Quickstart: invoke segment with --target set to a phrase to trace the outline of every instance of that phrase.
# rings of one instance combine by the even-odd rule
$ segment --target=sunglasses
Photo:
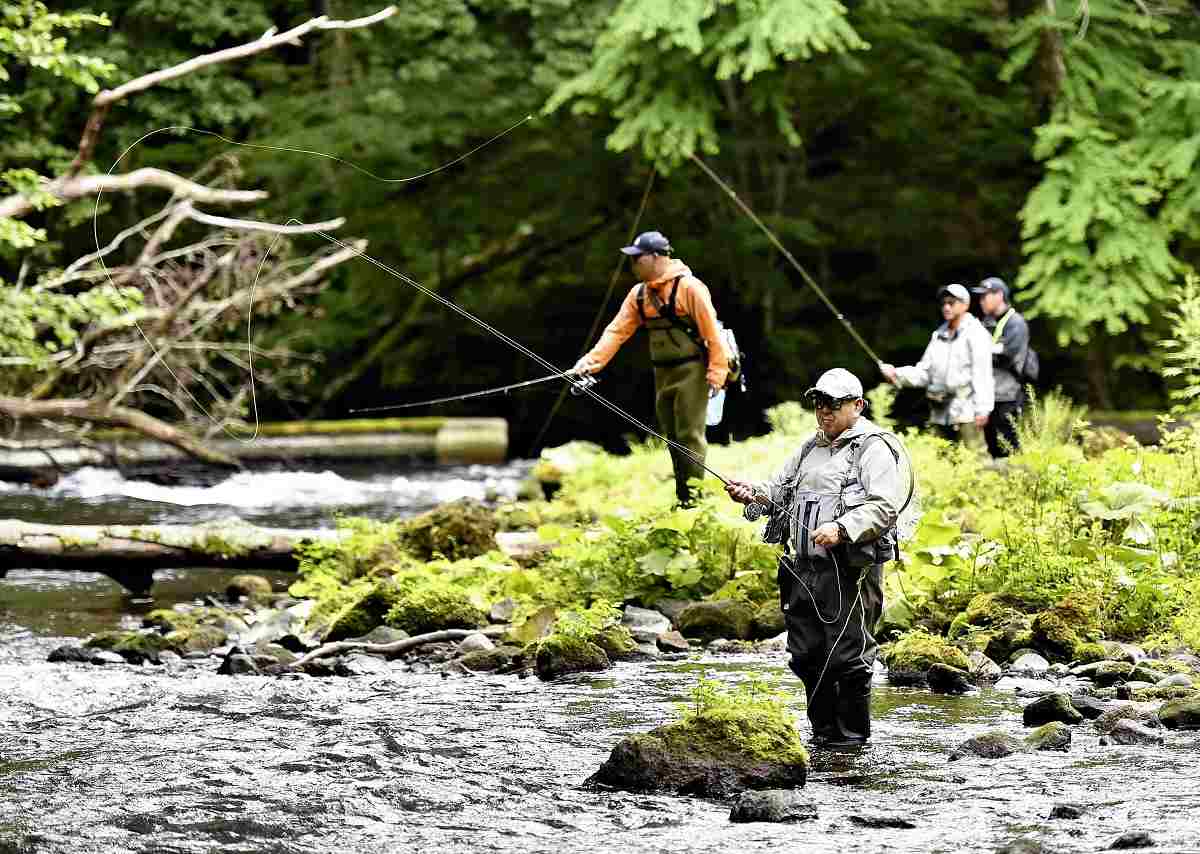
[[[854,396],[834,398],[826,394],[820,393],[815,393],[810,395],[810,399],[815,409],[820,409],[835,410],[840,409],[844,404],[858,399]]]

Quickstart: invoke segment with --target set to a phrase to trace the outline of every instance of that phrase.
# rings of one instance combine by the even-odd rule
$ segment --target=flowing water
[[[774,673],[797,698],[803,693],[778,656],[758,655],[621,665],[601,675],[545,683],[513,676],[444,677],[395,669],[368,677],[324,679],[217,676],[213,658],[158,667],[47,664],[44,657],[64,638],[135,622],[148,603],[131,602],[102,575],[13,570],[0,588],[0,852],[550,852],[611,850],[625,852],[935,852],[992,851],[1020,836],[1034,837],[1051,852],[1101,851],[1127,830],[1150,831],[1161,851],[1200,851],[1200,733],[1168,733],[1164,746],[1103,747],[1089,724],[1076,727],[1070,752],[947,761],[954,745],[989,728],[1021,734],[1019,697],[990,690],[960,698],[877,685],[875,743],[860,754],[817,753],[805,794],[817,807],[817,819],[797,825],[730,824],[727,805],[694,798],[593,791],[582,785],[620,737],[670,720],[701,670],[732,684],[755,672]],[[80,472],[48,493],[15,489],[0,496],[2,515],[49,521],[196,521],[237,515],[263,524],[328,525],[334,509],[381,517],[410,513],[459,494],[496,495],[514,489],[523,467],[394,472],[258,473],[204,487],[155,487],[96,472]],[[225,574],[205,569],[156,574],[156,607],[222,588]],[[1047,819],[1058,802],[1084,806],[1080,820]]]

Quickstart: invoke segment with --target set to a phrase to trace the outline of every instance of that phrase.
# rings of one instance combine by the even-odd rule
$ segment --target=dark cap
[[[634,242],[631,246],[622,247],[621,252],[631,256],[637,256],[648,254],[668,255],[673,251],[667,238],[658,231],[649,231],[638,235]]]
[[[997,277],[988,277],[981,281],[978,286],[971,289],[974,294],[984,294],[995,291],[1001,292],[1006,302],[1010,301],[1010,288],[1003,280]]]

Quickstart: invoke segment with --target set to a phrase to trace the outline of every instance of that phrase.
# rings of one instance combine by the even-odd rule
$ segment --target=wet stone
[[[1104,687],[1113,686],[1130,680],[1135,669],[1134,665],[1124,662],[1106,661],[1101,663],[1091,675],[1092,680],[1098,685]]]
[[[1107,710],[1094,720],[1094,726],[1102,734],[1108,734],[1119,721],[1128,719],[1152,727],[1162,726],[1159,719],[1155,714],[1153,707],[1132,703],[1126,703]]]
[[[93,650],[74,645],[64,645],[58,647],[51,651],[47,658],[47,662],[56,663],[70,662],[77,663],[90,663],[95,653]]]
[[[1151,835],[1144,831],[1129,831],[1118,837],[1108,848],[1118,850],[1154,847],[1155,843]]]
[[[1100,739],[1101,744],[1129,745],[1146,744],[1161,744],[1165,741],[1162,732],[1131,720],[1125,719],[1116,722],[1111,731]]]
[[[1005,757],[1015,753],[1024,752],[1028,749],[1028,745],[1020,739],[1003,732],[991,731],[968,739],[958,745],[949,757],[951,762],[966,756],[973,756],[992,759]]]
[[[473,650],[456,661],[471,672],[490,672],[500,670],[508,666],[511,661],[511,657],[504,649],[492,649],[488,650]]]
[[[393,628],[388,626],[381,625],[376,627],[361,637],[350,639],[356,642],[361,642],[375,644],[387,644],[406,639],[410,636],[408,633],[400,629]]]
[[[120,654],[105,650],[94,652],[90,658],[90,663],[97,665],[123,664],[127,662]]]
[[[1195,730],[1200,729],[1200,697],[1194,696],[1186,699],[1173,700],[1165,704],[1159,709],[1157,717],[1163,725],[1170,729],[1189,730]]]
[[[1079,819],[1085,814],[1086,808],[1079,805],[1065,804],[1057,804],[1052,808],[1048,817],[1051,819]]]
[[[622,614],[621,624],[627,627],[633,633],[640,631],[650,633],[656,636],[671,629],[670,620],[657,610],[641,608],[634,606],[627,606]]]
[[[1036,728],[1026,739],[1027,744],[1034,750],[1041,751],[1068,751],[1072,742],[1072,732],[1066,724],[1059,721],[1055,721]]]
[[[222,662],[217,672],[223,675],[258,675],[261,670],[253,657],[239,652],[231,652]]]
[[[730,812],[729,820],[735,823],[758,822],[793,823],[813,820],[817,818],[817,809],[801,791],[793,790],[764,790],[742,792],[735,801]]]
[[[962,694],[972,690],[974,686],[967,671],[942,663],[934,663],[930,668],[926,677],[930,690],[936,693],[951,694]]]
[[[911,821],[900,816],[877,815],[850,815],[849,819],[852,824],[862,827],[874,829],[913,829],[917,826]]]
[[[1180,687],[1189,688],[1194,687],[1193,679],[1185,674],[1177,673],[1165,677],[1156,683],[1155,687],[1163,688],[1174,687]]]
[[[1108,704],[1092,696],[1084,694],[1071,695],[1071,706],[1084,718],[1090,720],[1094,720],[1100,716],[1108,708]]]
[[[390,672],[390,668],[386,660],[380,657],[365,654],[355,653],[339,658],[334,664],[335,675],[352,677],[385,674]]]
[[[461,641],[458,646],[458,652],[462,654],[479,651],[487,651],[495,649],[495,645],[487,636],[482,633],[477,632],[468,636]]]
[[[1068,724],[1080,723],[1085,717],[1074,707],[1070,696],[1061,692],[1056,692],[1040,697],[1024,707],[1022,715],[1024,726],[1037,727],[1056,721]]]
[[[672,630],[660,634],[657,639],[657,645],[659,649],[665,652],[685,652],[689,650],[690,646],[687,640],[677,631]]]
[[[981,651],[973,651],[968,656],[969,667],[968,671],[976,681],[994,682],[1002,676],[1002,671],[999,665]]]
[[[997,854],[1053,854],[1052,849],[1047,848],[1043,843],[1036,839],[1031,837],[1021,837],[1009,842],[997,849]]]
[[[1028,676],[1033,675],[1039,676],[1048,673],[1050,663],[1046,658],[1036,652],[1026,652],[1015,659],[1008,668],[1011,673]]]

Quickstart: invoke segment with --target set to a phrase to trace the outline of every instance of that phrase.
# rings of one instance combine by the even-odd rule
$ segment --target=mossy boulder
[[[207,652],[226,643],[228,639],[226,632],[219,627],[208,625],[198,625],[190,628],[180,629],[165,634],[165,640],[169,642],[172,648],[180,652],[187,652],[200,651]]]
[[[1164,726],[1170,729],[1187,730],[1193,730],[1200,729],[1200,696],[1194,696],[1190,698],[1175,700],[1166,703],[1158,712],[1158,718]]]
[[[623,625],[612,625],[588,635],[586,639],[603,650],[611,661],[623,660],[635,657],[638,650],[638,644],[627,627]]]
[[[441,505],[404,523],[399,537],[406,550],[421,560],[430,560],[437,554],[453,560],[478,556],[498,548],[495,538],[497,527],[493,512],[481,503],[472,499],[463,499]]]
[[[686,637],[695,637],[707,642],[718,638],[748,640],[753,639],[755,611],[748,605],[734,599],[692,603],[680,613],[676,622],[679,631]]]
[[[376,627],[384,624],[386,617],[400,595],[399,589],[391,583],[381,583],[344,609],[334,620],[324,638],[326,642],[338,641],[365,636]]]
[[[1126,682],[1133,678],[1135,666],[1126,662],[1104,661],[1099,663],[1095,670],[1091,674],[1092,680],[1101,687],[1107,687]]]
[[[1025,726],[1034,727],[1039,727],[1051,722],[1060,722],[1068,724],[1078,724],[1084,719],[1082,714],[1074,707],[1070,695],[1064,692],[1054,692],[1040,697],[1024,707],[1023,712],[1023,722]]]
[[[160,652],[169,651],[178,651],[170,641],[157,631],[114,631],[101,633],[94,636],[85,643],[85,647],[110,651],[119,655],[130,663],[138,664],[147,661],[158,664]]]
[[[1068,751],[1072,742],[1072,733],[1068,725],[1060,721],[1052,721],[1039,727],[1027,736],[1025,740],[1028,749],[1040,751],[1054,750],[1059,751]]]
[[[762,604],[754,611],[753,626],[754,639],[758,640],[773,638],[786,631],[786,625],[783,613],[776,601],[772,600]]]
[[[888,680],[896,684],[922,684],[926,682],[928,670],[935,664],[942,664],[968,672],[970,664],[966,654],[959,648],[944,638],[917,628],[903,635],[895,641],[881,648],[882,658],[888,669]]]
[[[263,576],[251,574],[240,574],[230,579],[226,587],[226,597],[234,602],[243,597],[253,600],[261,600],[268,599],[273,593],[271,582]]]
[[[197,625],[200,620],[200,614],[196,611],[183,612],[172,609],[153,609],[142,618],[142,627],[157,629],[165,634],[175,631],[188,629]]]
[[[501,647],[499,648],[474,650],[463,655],[456,661],[469,670],[475,672],[491,672],[503,669],[509,666],[512,661],[511,648]]]
[[[414,587],[399,593],[385,616],[386,624],[414,635],[447,629],[461,628],[465,629],[478,628],[487,624],[487,617],[483,610],[474,604],[463,590],[447,586],[430,585]]]
[[[1083,642],[1075,649],[1075,660],[1086,664],[1105,660],[1108,656],[1108,652],[1103,644],[1094,642]]]
[[[794,788],[804,786],[810,759],[794,726],[781,725],[779,721],[751,713],[740,714],[735,710],[724,709],[695,715],[683,721],[661,726],[648,733],[629,736],[617,743],[610,756],[588,782],[634,792],[665,791],[710,798],[727,798],[743,790]]]
[[[543,680],[550,680],[562,675],[579,672],[592,672],[605,670],[612,666],[611,660],[602,648],[581,637],[559,633],[554,633],[537,642],[534,657],[536,674]]]

